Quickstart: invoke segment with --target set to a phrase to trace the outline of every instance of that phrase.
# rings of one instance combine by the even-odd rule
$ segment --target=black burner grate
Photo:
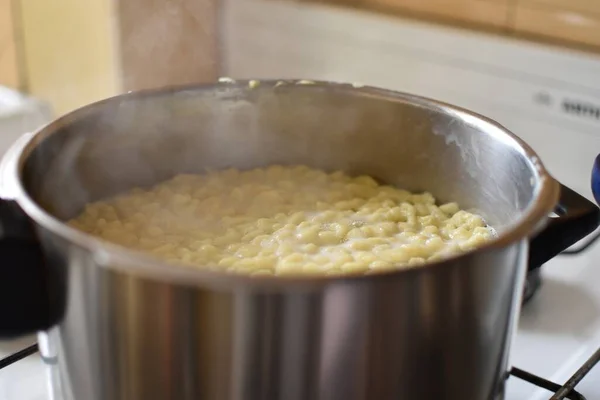
[[[520,369],[516,368],[512,368],[509,375],[525,381],[541,388],[545,389],[555,394],[548,400],[587,400],[584,396],[574,389],[579,383],[594,367],[600,360],[600,347],[579,369],[564,385],[560,385]],[[34,344],[0,360],[0,369],[4,368],[37,352],[38,348],[38,344]]]
[[[38,351],[38,344],[34,344],[28,347],[27,347],[0,360],[0,369],[4,368],[33,354]]]
[[[575,388],[600,360],[600,347],[569,379],[566,383],[562,386],[530,373],[517,368],[512,368],[510,375],[525,381],[554,393],[550,400],[586,400],[586,398],[575,390]]]

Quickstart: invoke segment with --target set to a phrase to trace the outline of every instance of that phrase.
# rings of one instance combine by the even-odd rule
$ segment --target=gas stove
[[[225,75],[237,78],[303,78],[357,82],[425,95],[474,110],[497,120],[528,142],[540,156],[551,172],[563,183],[591,199],[590,173],[594,159],[600,151],[600,77],[600,57],[529,45],[492,36],[479,35],[384,17],[347,12],[294,2],[264,2],[260,0],[236,0],[225,5]],[[566,254],[556,257],[527,279],[526,301],[522,309],[517,334],[511,348],[511,370],[507,377],[505,400],[582,399],[600,399],[600,318],[600,245],[597,240],[586,247],[587,242],[578,244]],[[14,342],[0,343],[0,400],[48,400],[47,368],[37,352],[35,336]]]

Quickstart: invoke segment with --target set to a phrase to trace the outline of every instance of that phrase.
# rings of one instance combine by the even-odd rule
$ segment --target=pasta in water
[[[136,189],[110,199],[88,204],[80,216],[69,222],[72,226],[103,239],[123,246],[152,254],[168,262],[254,275],[340,275],[352,273],[368,273],[413,267],[476,248],[492,238],[495,233],[480,216],[461,210],[455,202],[438,206],[430,193],[414,194],[391,186],[381,185],[368,176],[352,177],[341,172],[328,173],[303,166],[290,167],[273,166],[244,172],[233,169],[217,171],[201,175],[181,175],[148,189]]]

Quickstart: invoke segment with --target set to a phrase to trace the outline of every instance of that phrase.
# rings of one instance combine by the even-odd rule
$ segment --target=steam
[[[206,0],[189,1],[185,0],[157,1],[138,1],[134,0],[120,3],[121,62],[123,70],[123,83],[125,90],[134,90],[213,81],[217,74],[217,61],[216,13],[213,2]]]

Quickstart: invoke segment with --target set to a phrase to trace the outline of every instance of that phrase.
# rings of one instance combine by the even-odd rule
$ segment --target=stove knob
[[[592,192],[597,203],[600,204],[600,153],[595,159],[592,171],[592,177],[591,182]]]

